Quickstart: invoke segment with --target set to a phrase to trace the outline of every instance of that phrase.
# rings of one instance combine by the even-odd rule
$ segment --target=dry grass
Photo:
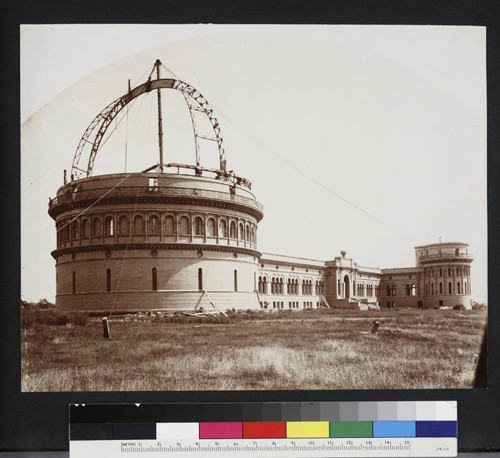
[[[85,325],[83,320],[58,325],[25,319],[22,335],[22,391],[110,391],[189,390],[385,389],[430,388],[470,388],[473,380],[475,365],[487,316],[485,311],[419,310],[343,311],[328,310],[275,315],[236,314],[220,323],[204,323],[201,319],[196,323],[184,323],[182,318],[134,318],[128,322],[121,317],[110,321],[111,340],[103,340],[101,319],[95,316]],[[378,334],[370,334],[374,318],[382,319]]]

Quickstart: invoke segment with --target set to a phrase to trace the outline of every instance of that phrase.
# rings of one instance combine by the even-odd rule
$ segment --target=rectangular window
[[[158,178],[149,178],[149,186],[151,191],[156,191],[158,187]]]
[[[154,268],[152,270],[152,287],[153,291],[157,291],[157,270],[158,269]]]
[[[72,273],[72,294],[76,294],[76,273],[74,270]]]
[[[203,289],[203,275],[202,268],[199,268],[198,271],[198,288],[201,292]]]
[[[112,270],[108,269],[106,271],[106,292],[111,292],[111,271]]]

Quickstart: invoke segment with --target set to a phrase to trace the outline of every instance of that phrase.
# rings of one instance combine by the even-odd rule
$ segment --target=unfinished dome
[[[263,208],[252,193],[250,181],[226,170],[226,161],[219,124],[211,107],[199,91],[179,80],[160,78],[161,62],[157,60],[147,80],[110,104],[96,116],[84,133],[75,153],[70,180],[58,189],[56,197],[49,201],[49,214],[55,221],[57,232],[57,249],[51,253],[56,261],[56,307],[60,310],[90,311],[191,310],[199,308],[238,309],[259,309],[256,282],[260,253],[257,249],[257,226],[263,215]],[[94,164],[109,126],[124,107],[139,96],[157,90],[159,162],[140,172],[118,173],[92,176]],[[161,103],[161,95],[164,90],[178,90],[184,97],[191,116],[196,112],[205,115],[214,131],[211,137],[198,133],[194,120],[195,164],[164,163]],[[200,159],[200,141],[210,141],[217,145],[219,156],[219,168],[202,167]],[[151,79],[155,71],[157,79]]]

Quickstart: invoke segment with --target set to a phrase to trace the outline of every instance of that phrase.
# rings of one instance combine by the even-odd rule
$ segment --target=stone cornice
[[[246,248],[230,246],[195,244],[173,243],[117,243],[119,244],[91,245],[71,247],[53,250],[51,254],[55,260],[61,255],[100,251],[133,250],[188,250],[213,251],[235,253],[253,256],[260,258],[262,254],[256,250]]]
[[[311,264],[304,263],[298,262],[291,262],[293,261],[288,262],[283,260],[275,260],[265,259],[264,254],[260,261],[261,264],[268,265],[271,270],[273,266],[288,266],[293,267],[306,268],[312,270],[325,271],[327,267],[323,266],[319,266]]]
[[[63,212],[77,209],[86,208],[98,202],[98,206],[121,204],[166,204],[196,205],[229,209],[252,215],[259,221],[263,218],[263,212],[261,204],[254,200],[240,196],[233,196],[229,194],[215,191],[171,188],[160,188],[160,192],[147,191],[148,188],[141,187],[135,192],[137,188],[121,189],[119,193],[115,190],[107,195],[104,190],[96,190],[82,191],[66,196],[60,196],[51,200],[49,204],[49,215],[54,219]]]
[[[468,258],[457,258],[452,255],[449,256],[451,257],[445,257],[443,256],[438,259],[424,260],[419,261],[421,262],[422,267],[426,267],[430,265],[443,264],[447,264],[454,263],[471,265],[472,261],[473,261],[472,257]]]
[[[424,245],[415,246],[414,248],[417,249],[423,249],[442,248],[447,248],[464,247],[468,247],[468,244],[463,242],[438,242],[440,243],[436,243]]]

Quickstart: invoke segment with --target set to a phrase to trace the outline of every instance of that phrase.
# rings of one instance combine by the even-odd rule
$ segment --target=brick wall
[[[152,296],[148,293],[153,292],[153,268],[156,268],[157,290],[176,290],[199,291],[199,269],[201,269],[202,288],[209,291],[234,292],[236,287],[239,292],[254,293],[257,268],[257,259],[252,256],[240,254],[235,258],[233,253],[189,250],[159,250],[157,256],[152,256],[150,250],[113,251],[110,258],[102,252],[77,253],[74,257],[68,254],[60,256],[56,267],[57,275],[57,307],[67,308],[69,303],[73,307],[87,307],[87,301],[97,301],[95,294],[104,294],[98,301],[104,308],[103,301],[108,301],[111,296],[107,291],[107,269],[110,269],[111,292],[140,293],[133,296],[135,303],[142,292],[144,301],[151,300]],[[75,298],[62,298],[73,294],[73,272],[75,272]],[[163,301],[158,307],[165,308]],[[131,305],[127,295],[126,304]],[[235,286],[235,270],[237,273]]]
[[[209,292],[209,296],[200,292],[165,291],[149,292],[120,292],[69,295],[61,294],[56,296],[57,307],[58,311],[72,311],[76,310],[90,312],[114,313],[128,311],[150,311],[154,310],[185,311],[192,311],[196,308],[203,307],[206,311],[214,310],[209,298],[219,310],[233,309],[238,310],[259,309],[256,293],[252,292]]]

